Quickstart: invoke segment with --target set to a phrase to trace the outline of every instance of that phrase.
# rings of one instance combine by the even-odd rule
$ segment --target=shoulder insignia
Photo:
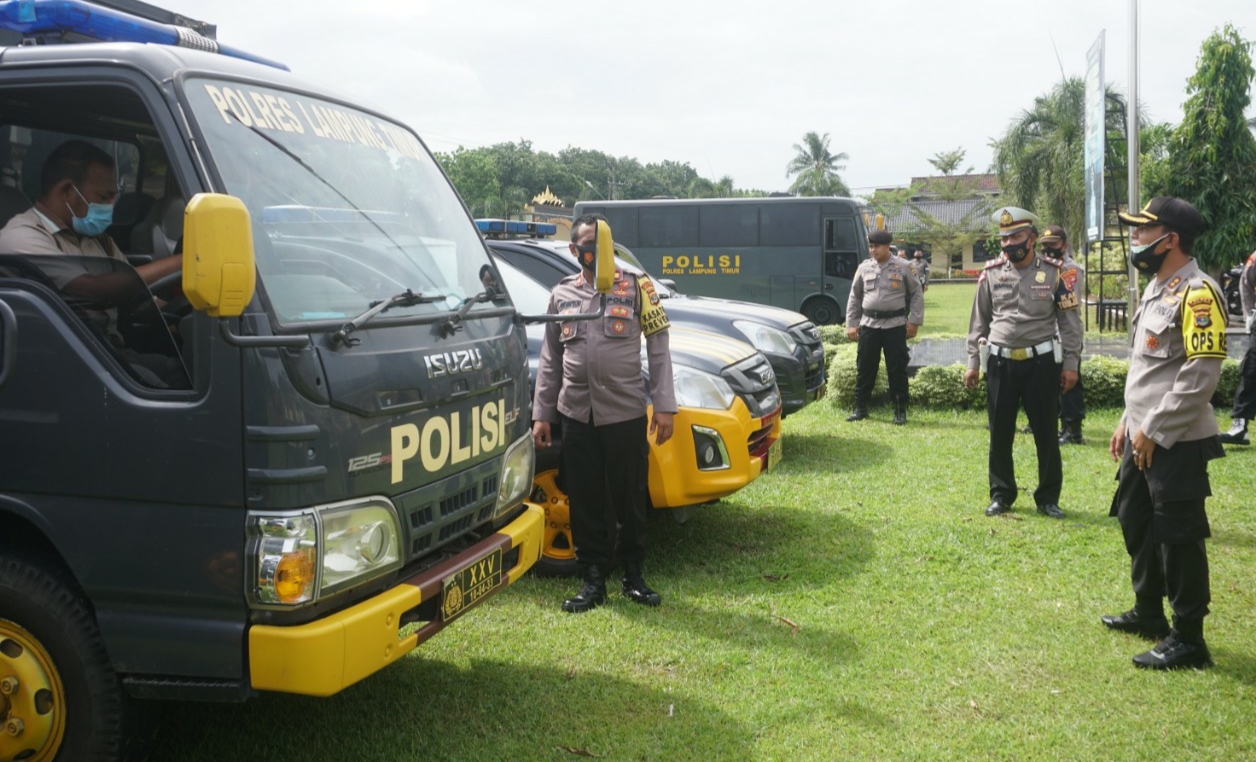
[[[1183,303],[1182,335],[1187,359],[1202,357],[1223,359],[1227,357],[1226,328],[1227,319],[1224,300],[1211,283],[1202,278],[1192,278],[1185,292]]]
[[[1172,291],[1176,289],[1178,285],[1180,285],[1183,279],[1179,276],[1180,277],[1175,277],[1168,282],[1165,287],[1165,290]]]
[[[1055,258],[1043,255],[1041,258],[1046,263],[1059,268],[1063,266],[1063,261]]]
[[[643,335],[648,337],[668,329],[670,325],[663,307],[650,279],[644,276],[638,276],[638,283],[639,289],[644,298],[640,300],[640,311],[638,317]]]
[[[1256,265],[1256,251],[1254,251],[1247,259],[1246,261],[1248,265]]]
[[[990,261],[987,262],[983,269],[988,270],[993,269],[1002,265],[1007,260],[1001,255]]]

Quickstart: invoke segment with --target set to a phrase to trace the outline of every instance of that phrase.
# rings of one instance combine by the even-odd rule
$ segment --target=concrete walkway
[[[965,341],[961,339],[931,339],[925,338],[914,344],[909,344],[910,355],[909,370],[914,373],[914,369],[925,366],[938,365],[965,364],[967,360]],[[1099,355],[1115,357],[1124,359],[1128,358],[1128,339],[1122,334],[1110,334],[1097,339],[1087,337],[1083,352],[1083,359]],[[1227,350],[1230,357],[1241,360],[1248,346],[1249,336],[1240,329],[1227,331]]]

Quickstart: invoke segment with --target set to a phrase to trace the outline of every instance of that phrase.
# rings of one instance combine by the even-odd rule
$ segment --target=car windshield
[[[379,319],[449,312],[483,290],[478,270],[489,261],[482,240],[431,154],[409,129],[369,113],[301,94],[250,84],[195,78],[186,83],[187,99],[222,191],[242,199],[252,216],[259,278],[276,318],[283,324],[352,318],[376,303],[410,290],[425,297],[391,309]],[[487,300],[470,311],[494,308]]]

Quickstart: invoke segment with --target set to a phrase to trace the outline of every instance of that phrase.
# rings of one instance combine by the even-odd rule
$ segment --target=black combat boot
[[[1152,649],[1132,658],[1135,666],[1148,669],[1165,670],[1187,668],[1202,669],[1213,665],[1212,659],[1203,637],[1203,620],[1186,620],[1175,616],[1171,632]]]
[[[905,425],[907,422],[906,403],[901,401],[896,401],[894,404],[894,417],[892,421],[894,425]]]
[[[562,605],[563,610],[569,613],[582,613],[602,605],[606,599],[606,583],[605,576],[601,568],[596,565],[588,565],[585,571],[583,584],[576,595],[565,600]]]
[[[631,563],[625,563],[624,573],[622,581],[622,592],[624,596],[639,604],[656,607],[661,605],[661,595],[652,589],[644,579],[641,563]]]
[[[857,400],[855,403],[853,413],[846,418],[846,422],[853,422],[863,420],[869,417],[869,415],[866,404]]]
[[[1062,445],[1069,444],[1081,445],[1085,443],[1082,433],[1082,424],[1080,420],[1075,421],[1071,420],[1062,420],[1062,424],[1058,442]]]
[[[1247,419],[1239,418],[1233,418],[1230,430],[1220,435],[1220,440],[1224,443],[1244,445],[1250,444],[1247,434]]]

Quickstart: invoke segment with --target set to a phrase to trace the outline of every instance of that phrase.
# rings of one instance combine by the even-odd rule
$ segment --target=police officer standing
[[[1120,464],[1111,514],[1118,518],[1130,559],[1135,608],[1118,615],[1100,617],[1107,628],[1162,640],[1150,650],[1132,658],[1136,667],[1158,669],[1211,666],[1212,661],[1203,636],[1203,619],[1209,613],[1210,591],[1205,539],[1211,535],[1204,500],[1211,493],[1206,462],[1224,456],[1210,399],[1217,387],[1226,350],[1226,302],[1215,282],[1201,271],[1191,254],[1194,239],[1205,228],[1201,214],[1180,197],[1155,196],[1138,214],[1119,214],[1123,223],[1132,226],[1131,261],[1139,271],[1151,277],[1132,322],[1132,344],[1124,400],[1126,409],[1110,440],[1110,453]],[[1173,612],[1172,628],[1165,618],[1162,600],[1167,596]]]
[[[1085,278],[1084,268],[1073,258],[1067,242],[1067,234],[1063,227],[1056,225],[1050,225],[1045,228],[1039,242],[1042,252],[1046,257],[1062,261],[1064,266],[1061,270],[1061,278],[1071,279],[1073,283],[1072,287],[1078,295],[1082,295]],[[1077,383],[1069,390],[1060,394],[1060,422],[1059,441],[1060,445],[1071,444],[1085,444],[1082,428],[1085,411],[1083,383],[1079,372]]]
[[[1076,275],[1065,277],[1063,262],[1037,254],[1036,215],[1017,207],[1004,207],[992,215],[999,228],[1002,255],[987,264],[978,281],[967,342],[968,366],[963,382],[970,388],[977,388],[981,369],[987,372],[987,405],[990,436],[988,463],[991,501],[985,512],[988,517],[1009,512],[1017,496],[1012,449],[1018,409],[1023,405],[1034,435],[1038,460],[1038,485],[1033,495],[1039,512],[1054,519],[1065,517],[1058,504],[1062,485],[1062,467],[1056,427],[1060,391],[1067,392],[1077,382],[1083,332],[1075,290]]]
[[[1248,344],[1240,369],[1240,380],[1236,390],[1231,412],[1231,428],[1219,437],[1223,443],[1246,445],[1250,443],[1247,433],[1248,425],[1256,415],[1256,314],[1256,251],[1247,258],[1241,274],[1238,287],[1248,338]]]
[[[871,257],[861,263],[855,272],[848,300],[846,321],[848,340],[858,339],[855,408],[846,421],[859,421],[868,417],[868,405],[881,357],[884,352],[890,394],[894,407],[893,424],[902,425],[907,422],[908,381],[907,368],[908,359],[907,340],[914,337],[923,321],[923,302],[922,287],[910,263],[904,258],[891,255],[891,233],[885,230],[874,230],[868,236]]]
[[[647,403],[654,404],[648,431],[660,446],[671,437],[676,406],[669,348],[668,322],[649,278],[617,270],[604,316],[593,320],[547,323],[539,361],[533,407],[533,437],[539,449],[551,445],[553,423],[562,423],[561,475],[569,498],[571,528],[577,562],[585,576],[579,593],[563,602],[564,612],[581,613],[605,603],[607,574],[615,549],[623,566],[622,593],[634,602],[658,607],[662,597],[644,581],[643,567],[647,546],[648,470]],[[570,249],[582,266],[581,272],[562,279],[551,292],[549,314],[585,314],[597,311],[599,299],[593,285],[599,217],[584,214],[572,224]],[[649,369],[649,400],[641,376],[641,344],[644,335]],[[611,507],[619,531],[613,547],[606,520],[607,507]]]
[[[914,253],[914,261],[915,271],[922,287],[922,291],[927,291],[929,282],[930,270],[930,264],[928,259],[922,250],[917,249]]]

